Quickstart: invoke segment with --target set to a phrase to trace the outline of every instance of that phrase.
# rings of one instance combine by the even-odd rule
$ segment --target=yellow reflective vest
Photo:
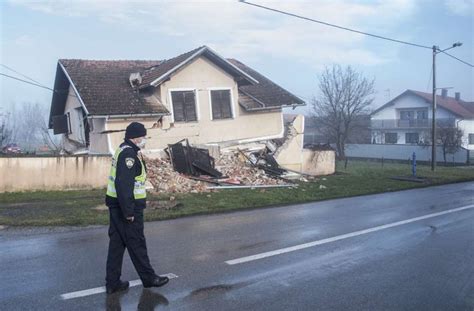
[[[108,180],[107,192],[106,193],[109,197],[117,198],[117,194],[115,184],[116,177],[117,163],[119,156],[122,151],[127,148],[131,148],[130,146],[126,145],[118,148],[112,158],[112,162]],[[141,174],[135,177],[134,189],[133,193],[135,199],[146,199],[146,190],[145,186],[146,178],[146,171],[145,166],[141,158],[139,158],[140,163],[142,168]]]

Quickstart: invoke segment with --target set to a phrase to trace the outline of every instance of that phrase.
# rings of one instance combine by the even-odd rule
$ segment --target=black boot
[[[170,278],[166,277],[156,276],[151,282],[147,282],[142,285],[146,288],[155,287],[160,287],[168,283],[169,279]]]
[[[114,287],[106,285],[106,290],[107,294],[111,294],[116,292],[123,291],[129,288],[129,282],[127,281],[119,281],[119,283],[115,286]]]

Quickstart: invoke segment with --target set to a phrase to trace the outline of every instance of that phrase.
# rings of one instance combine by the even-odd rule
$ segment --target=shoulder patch
[[[133,166],[135,162],[135,159],[133,158],[127,157],[125,160],[125,161],[127,168],[131,169]]]

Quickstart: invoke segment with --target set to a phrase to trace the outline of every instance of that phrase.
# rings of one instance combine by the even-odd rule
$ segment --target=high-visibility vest
[[[115,184],[117,164],[118,159],[120,154],[123,150],[127,148],[131,148],[130,146],[126,145],[118,148],[112,158],[112,162],[109,176],[108,181],[107,192],[106,194],[111,197],[117,198],[117,194]],[[146,178],[146,171],[145,166],[141,158],[139,160],[141,164],[142,170],[140,175],[135,177],[134,189],[133,190],[135,199],[146,199],[146,190],[145,186]]]

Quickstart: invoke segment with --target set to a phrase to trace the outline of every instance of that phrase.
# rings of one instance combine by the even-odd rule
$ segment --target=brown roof
[[[152,82],[157,79],[161,77],[174,68],[185,61],[198,51],[204,47],[200,47],[190,51],[182,54],[176,57],[160,62],[158,66],[147,69],[142,72],[142,85],[147,86]]]
[[[54,93],[52,103],[51,116],[63,114],[69,83],[66,75],[69,76],[79,95],[89,115],[118,115],[141,114],[168,114],[167,109],[154,96],[150,96],[150,87],[152,82],[157,85],[164,81],[171,75],[196,57],[201,56],[205,57],[233,76],[239,87],[239,104],[248,111],[273,110],[280,109],[285,106],[304,105],[303,101],[244,64],[234,59],[224,59],[206,46],[203,46],[168,60],[151,60],[147,61],[137,60],[98,61],[94,60],[66,59],[59,60],[56,74],[55,89],[59,91]],[[129,78],[131,73],[140,73],[142,80],[137,90],[130,85]],[[64,72],[60,66],[64,66]]]
[[[74,59],[62,59],[58,61],[64,67],[72,81],[90,115],[115,115],[138,114],[167,114],[168,112],[164,106],[158,103],[151,103],[145,94],[138,92],[132,88],[129,81],[129,77],[131,73],[141,71],[151,67],[159,65],[161,61],[124,60],[112,61],[82,60]]]
[[[461,105],[466,109],[474,114],[474,102],[460,102]]]
[[[167,80],[170,76],[198,57],[202,56],[213,62],[236,79],[241,84],[255,84],[259,82],[237,67],[232,64],[227,60],[219,55],[207,46],[202,46],[195,49],[168,60],[162,61],[160,65],[141,72],[142,77],[142,81],[139,88],[145,88],[151,85],[156,86]]]
[[[454,114],[463,118],[470,119],[474,118],[474,103],[460,100],[459,101],[452,97],[443,97],[437,94],[436,99],[437,105],[449,111]],[[420,97],[424,99],[428,103],[432,104],[432,94],[413,90],[407,90],[401,94],[382,106],[375,110],[372,114],[373,114],[383,109],[388,106],[392,105],[397,99],[407,94],[412,94]]]
[[[468,109],[463,105],[464,101],[458,101],[452,97],[443,97],[437,94],[436,99],[436,104],[453,113],[464,118],[474,118],[474,113]],[[432,94],[413,90],[408,90],[411,92],[423,98],[430,103],[432,103]]]
[[[256,71],[237,60],[233,59],[229,59],[227,60],[260,82],[257,84],[239,86],[239,103],[245,108],[250,107],[246,110],[252,110],[253,107],[264,108],[269,109],[295,105],[305,105],[304,101],[289,92],[267,78]],[[254,99],[255,103],[251,106],[248,102],[248,98]],[[241,93],[247,96],[241,100],[240,93]]]

